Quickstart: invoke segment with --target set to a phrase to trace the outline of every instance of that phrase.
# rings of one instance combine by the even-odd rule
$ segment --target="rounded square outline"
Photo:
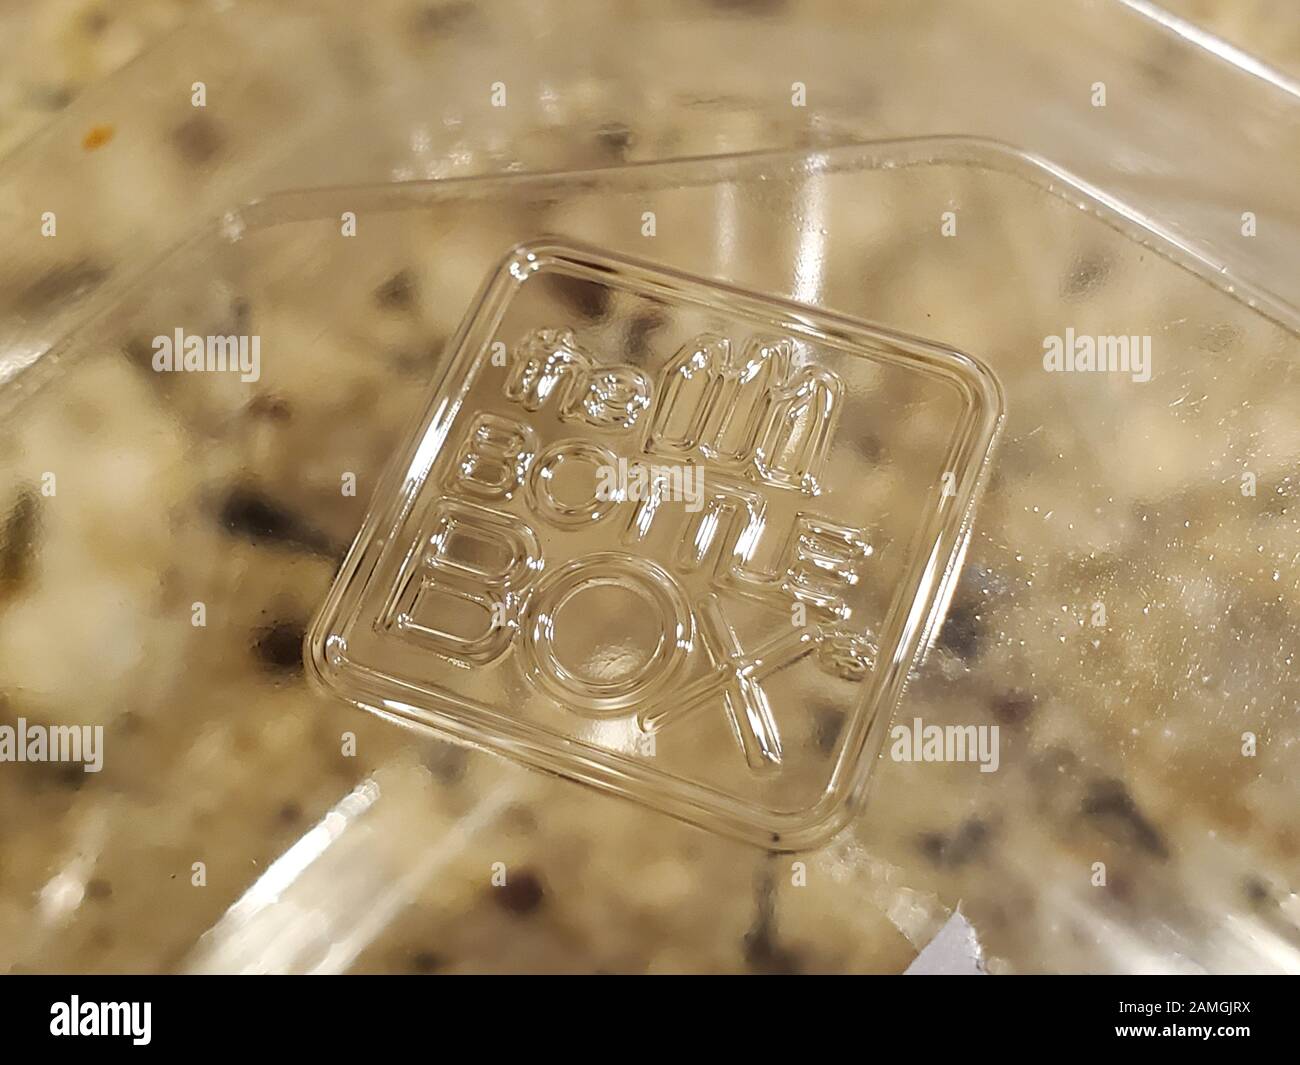
[[[968,537],[971,513],[1006,406],[1001,386],[988,366],[961,352],[832,312],[749,291],[573,241],[544,238],[515,246],[490,274],[453,337],[424,412],[381,479],[361,527],[304,641],[307,675],[318,687],[395,723],[444,736],[636,801],[696,825],[776,850],[801,850],[823,842],[845,825],[861,799],[869,769],[912,667],[943,617]],[[847,717],[846,735],[839,757],[817,802],[800,812],[762,815],[759,809],[617,753],[587,747],[533,726],[511,727],[496,714],[487,719],[474,704],[383,677],[384,684],[368,678],[366,666],[327,652],[327,644],[344,626],[346,602],[359,600],[388,544],[375,549],[368,573],[360,574],[380,531],[397,529],[418,495],[489,349],[505,310],[519,286],[549,267],[597,280],[630,271],[661,300],[700,304],[851,353],[866,346],[878,362],[890,348],[899,364],[937,376],[957,387],[964,405],[944,467],[956,474],[952,493],[940,493],[938,505],[913,535],[921,564],[900,581],[882,633],[875,677]],[[433,704],[415,705],[400,697],[409,689]],[[416,480],[407,476],[423,454],[425,463]]]

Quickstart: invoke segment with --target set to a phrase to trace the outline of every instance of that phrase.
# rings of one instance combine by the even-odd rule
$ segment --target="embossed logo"
[[[996,384],[972,359],[862,325],[584,249],[539,244],[515,252],[488,286],[463,329],[428,414],[371,513],[312,632],[312,658],[318,677],[359,704],[418,722],[656,805],[690,820],[776,845],[795,845],[831,828],[861,782],[873,735],[934,619],[963,533],[969,503],[1001,409]],[[604,287],[606,310],[587,322],[567,321],[547,279]],[[630,345],[626,323],[651,312],[662,333]]]

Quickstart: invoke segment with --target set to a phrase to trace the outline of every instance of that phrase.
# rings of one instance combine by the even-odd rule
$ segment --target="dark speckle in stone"
[[[92,8],[82,14],[82,23],[87,33],[93,37],[98,37],[106,30],[111,21],[110,13],[100,8]]]
[[[947,843],[947,837],[941,833],[924,833],[919,840],[920,850],[931,861],[939,865],[942,861],[944,852]]]
[[[1082,813],[1119,842],[1135,845],[1147,853],[1162,860],[1169,855],[1159,830],[1141,813],[1123,781],[1112,778],[1103,778],[1091,781],[1082,801]]]
[[[302,817],[302,810],[300,805],[294,801],[288,801],[283,803],[277,812],[277,819],[283,823],[289,825],[294,825],[300,822]]]
[[[50,765],[53,769],[53,779],[61,786],[70,790],[77,791],[85,784],[87,776],[82,763],[39,763],[43,765]]]
[[[981,819],[973,818],[963,823],[953,834],[927,833],[920,838],[921,849],[928,859],[938,865],[950,868],[959,867],[979,858],[985,851],[992,833],[988,824]]]
[[[36,555],[36,544],[38,529],[39,496],[32,488],[24,487],[20,491],[9,512],[0,526],[0,599],[20,589],[31,575]]]
[[[654,354],[652,343],[654,334],[663,328],[666,323],[666,317],[655,308],[636,315],[632,318],[628,326],[625,346],[628,360],[635,365],[647,363]]]
[[[278,622],[255,633],[254,649],[261,662],[272,670],[290,672],[302,671],[302,647],[305,631],[304,626],[295,623]]]
[[[527,869],[514,872],[509,872],[505,884],[490,888],[494,902],[507,911],[518,916],[526,916],[532,914],[543,904],[545,892],[542,883],[536,874]]]
[[[152,362],[154,351],[151,342],[140,337],[135,337],[124,342],[120,350],[130,365],[146,374],[149,380],[157,386],[162,387],[171,382],[171,374],[155,372],[152,367]]]
[[[413,272],[407,269],[398,271],[381,284],[375,291],[374,296],[376,303],[382,308],[387,310],[408,311],[416,304],[416,281]]]
[[[1113,869],[1108,872],[1108,878],[1106,882],[1107,893],[1109,897],[1122,904],[1130,904],[1134,901],[1135,891],[1134,880],[1123,871]]]
[[[33,106],[50,111],[59,111],[66,107],[74,97],[74,93],[65,85],[44,85],[34,87],[29,91],[28,96]]]
[[[412,28],[417,33],[434,35],[449,34],[455,31],[475,14],[475,5],[467,0],[444,0],[444,2],[430,2],[419,5],[412,19]]]
[[[605,318],[609,312],[611,300],[611,291],[608,286],[591,280],[558,273],[545,274],[548,290],[569,309],[579,314],[585,319],[594,321]]]
[[[97,901],[106,900],[112,896],[112,888],[110,882],[102,878],[92,878],[86,882],[85,893],[87,898]]]
[[[172,130],[171,138],[183,161],[192,166],[203,166],[221,152],[225,139],[216,121],[204,109],[193,109],[193,114]]]
[[[129,737],[138,735],[144,731],[145,725],[141,715],[135,711],[125,709],[116,719],[113,723],[113,730],[124,737]]]
[[[285,424],[293,420],[293,410],[291,404],[286,400],[280,397],[268,394],[259,394],[248,404],[248,412],[254,416],[261,417],[273,422]]]
[[[315,553],[329,556],[333,554],[333,547],[325,536],[304,520],[266,496],[249,487],[235,486],[221,504],[218,516],[219,524],[228,532],[256,543],[265,542],[297,547]]]
[[[1062,293],[1067,298],[1083,298],[1092,294],[1104,284],[1109,275],[1111,265],[1108,259],[1094,255],[1081,255],[1073,261],[1062,284]]]
[[[596,139],[611,156],[621,159],[625,157],[628,149],[633,145],[635,139],[629,128],[621,122],[611,122],[603,125],[596,131]]]
[[[753,971],[768,975],[788,975],[798,972],[798,955],[778,943],[776,912],[776,895],[774,883],[770,871],[764,870],[760,875],[756,885],[756,912],[754,922],[744,936],[743,951],[747,964]]]
[[[1259,908],[1273,901],[1273,896],[1267,884],[1260,877],[1253,875],[1248,875],[1243,884],[1243,891],[1249,903],[1255,908]]]
[[[88,259],[83,259],[75,262],[56,266],[48,270],[16,295],[16,308],[25,313],[48,313],[58,310],[61,303],[71,303],[87,295],[106,280],[110,272],[105,266]]]
[[[386,354],[397,372],[407,376],[413,376],[426,379],[430,369],[446,349],[446,338],[438,338],[425,345],[420,345],[413,348],[404,347],[389,350]]]
[[[469,759],[469,751],[454,744],[436,741],[430,748],[425,760],[425,764],[433,775],[443,784],[453,784],[462,779]]]
[[[434,951],[423,950],[417,952],[411,956],[411,968],[413,972],[425,974],[433,972],[445,965],[445,959]]]
[[[960,658],[965,659],[973,658],[977,652],[984,628],[977,603],[969,601],[960,601],[953,604],[946,615],[937,641],[938,645]]]
[[[854,435],[850,442],[854,450],[866,461],[872,463],[879,463],[883,454],[883,448],[879,437],[873,433],[864,430],[860,435]]]
[[[845,714],[842,710],[831,706],[816,706],[813,711],[814,727],[814,740],[820,752],[828,755],[834,750],[842,732]]]
[[[230,307],[231,323],[227,334],[243,335],[250,334],[252,327],[252,305],[250,300],[243,296],[236,296],[231,301]]]
[[[532,809],[521,803],[512,803],[501,813],[498,823],[504,831],[513,836],[533,836],[539,827],[536,815]]]
[[[994,697],[990,701],[990,707],[997,722],[1002,725],[1017,726],[1024,724],[1030,716],[1033,710],[1034,700],[1032,695],[1018,691],[1010,691]]]

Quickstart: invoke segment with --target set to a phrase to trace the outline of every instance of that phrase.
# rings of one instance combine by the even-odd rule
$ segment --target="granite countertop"
[[[839,218],[844,231],[879,236],[878,258],[847,264],[829,305],[925,334],[926,300],[893,281],[925,267],[915,237],[933,203],[998,204],[997,263],[1020,286],[1010,314],[987,311],[1006,296],[990,280],[945,322],[993,344],[1017,404],[943,629],[909,688],[899,718],[998,724],[1004,743],[999,773],[881,760],[866,819],[812,854],[770,854],[452,744],[413,735],[312,690],[302,672],[301,638],[360,522],[366,499],[339,495],[339,470],[374,484],[488,260],[536,219],[598,233],[606,222],[583,202],[465,207],[459,220],[433,208],[422,230],[377,221],[357,290],[338,297],[295,273],[318,237],[308,225],[233,286],[180,272],[128,297],[71,362],[0,427],[0,718],[101,724],[112,755],[96,775],[71,766],[0,764],[0,968],[12,971],[902,971],[959,906],[981,938],[990,972],[1296,969],[1300,964],[1296,687],[1286,676],[1300,604],[1295,552],[1295,337],[1067,204],[958,167],[917,182],[913,211],[882,177],[879,210]],[[167,36],[200,6],[172,0],[22,2],[0,11],[0,160],[24,197],[39,183],[21,160],[39,156],[102,160],[105,188],[137,190],[94,236],[78,236],[72,169],[48,177],[66,238],[35,247],[7,298],[3,355],[12,363],[87,290],[110,289],[123,243],[167,247],[191,203],[240,200],[239,161],[265,162],[236,120],[187,104],[203,43]],[[1035,350],[1062,305],[1085,321],[1125,315],[1186,346],[1171,418],[1112,425],[1099,392],[1078,418],[1044,418],[1051,395],[1012,352]],[[357,163],[399,180],[701,153],[705,149],[656,110],[597,122],[593,138],[474,138],[433,108],[396,117],[412,129],[408,152],[394,165],[357,135]],[[250,389],[160,381],[147,367],[150,308],[168,307],[167,281],[193,318],[226,328],[247,320],[297,353]],[[473,4],[391,3],[341,43],[262,87],[267,108],[290,116],[326,67],[366,85],[368,57],[393,47],[397,62],[427,63],[441,34],[475,33]],[[1292,73],[1300,71],[1300,33],[1285,3],[1180,0],[1169,7]],[[102,79],[160,41],[174,50],[176,100],[168,104],[151,67],[119,84],[111,114],[77,112]],[[594,90],[549,104],[556,129],[603,114]],[[1243,513],[1236,466],[1204,468],[1242,455],[1258,475],[1261,513]],[[745,144],[783,129],[738,108],[728,135]],[[1278,397],[1262,403],[1257,377],[1223,372],[1254,350]],[[1099,597],[1125,640],[1093,641],[1087,627]],[[36,143],[72,107],[79,137],[64,148]],[[1102,445],[1075,432],[1094,416],[1124,460],[1102,465]],[[937,268],[932,300],[988,266]],[[365,128],[339,93],[339,128]],[[305,175],[330,169],[324,155],[293,162]],[[1238,758],[1249,729],[1268,757]],[[147,133],[132,127],[125,99],[150,117]],[[57,496],[41,492],[46,470],[60,470]]]

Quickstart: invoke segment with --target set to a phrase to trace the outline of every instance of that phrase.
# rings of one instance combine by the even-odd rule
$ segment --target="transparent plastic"
[[[880,729],[949,583],[973,493],[1001,415],[1001,397],[990,371],[966,356],[832,315],[579,247],[530,242],[498,267],[447,351],[444,374],[386,484],[401,486],[394,499],[380,494],[309,638],[315,675],[354,701],[769,845],[788,849],[823,840],[844,822]],[[814,705],[842,708],[839,727],[819,732]],[[630,340],[649,317],[654,335]]]
[[[901,971],[960,902],[994,971],[1284,970],[1297,968],[1297,647],[1300,625],[1294,456],[1300,452],[1294,198],[1275,175],[1295,170],[1292,97],[1118,4],[907,5],[835,13],[828,4],[747,15],[690,5],[671,19],[536,2],[421,23],[235,8],[184,30],[0,163],[7,254],[0,264],[0,705],[6,720],[105,726],[103,771],[33,764],[1,766],[0,960],[11,970],[358,971]],[[380,559],[395,506],[429,502],[410,451],[437,395],[469,394],[431,468],[441,477],[469,414],[518,415],[496,390],[523,340],[537,329],[571,330],[559,348],[651,378],[698,335],[799,339],[812,366],[848,371],[822,496],[835,506],[821,518],[882,532],[845,632],[876,641],[870,681],[846,682],[809,663],[815,694],[772,692],[785,770],[755,772],[722,703],[654,734],[654,751],[626,757],[672,776],[619,780],[625,688],[596,666],[594,704],[566,717],[546,681],[490,682],[490,719],[424,696],[516,665],[435,668],[428,645],[400,656],[424,695],[348,693],[373,707],[647,801],[618,801],[367,713],[307,683],[302,637],[356,564]],[[500,335],[508,363],[480,381],[448,375],[467,315],[508,250],[545,234],[576,250],[577,272],[631,260],[591,285],[539,283]],[[910,370],[921,356],[977,358],[1000,383],[1006,412],[967,525],[965,478],[945,505],[943,472],[977,471],[992,400],[979,405],[969,462],[942,460],[962,403]],[[259,375],[155,371],[152,339],[183,334],[258,336]],[[896,757],[892,729],[915,724],[1000,729],[998,769]],[[1069,336],[1150,338],[1149,373],[1049,371],[1044,343]],[[537,519],[545,575],[584,553],[628,552],[601,537],[605,519],[580,534]],[[217,138],[195,137],[187,92],[194,64],[208,64]],[[927,519],[945,528],[926,588],[906,548]],[[702,293],[689,315],[673,296],[651,312],[632,291],[651,282]],[[830,841],[811,809],[827,794],[856,812]],[[645,610],[587,604],[575,624],[650,615]],[[593,443],[619,438],[578,412],[571,425]],[[825,342],[826,323],[847,320],[852,354]],[[87,153],[86,128],[115,123],[114,140]],[[533,730],[526,745],[501,727],[514,713]],[[511,105],[491,110],[488,87],[506,79]],[[692,626],[713,586],[690,585]],[[790,107],[793,80],[809,86],[810,108]],[[39,236],[44,210],[59,215],[58,239]],[[903,640],[897,603],[918,605]],[[902,691],[878,697],[884,664]],[[486,509],[523,514],[525,495]],[[691,682],[685,660],[664,695]],[[352,615],[324,613],[322,636]]]

